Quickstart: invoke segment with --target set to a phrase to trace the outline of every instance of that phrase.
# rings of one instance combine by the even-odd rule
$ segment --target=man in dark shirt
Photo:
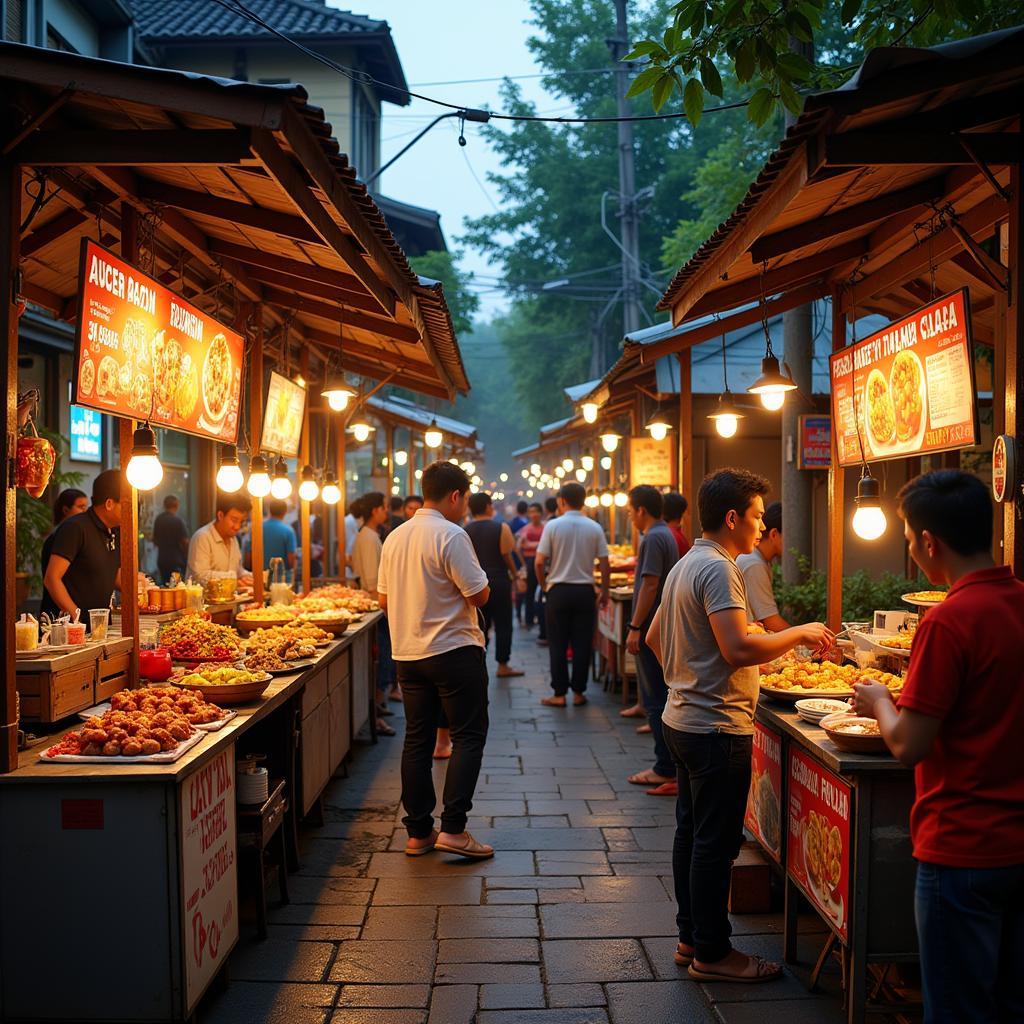
[[[403,513],[404,502],[402,496],[394,495],[389,499],[388,506],[388,518],[385,523],[381,526],[380,531],[382,539],[400,525],[405,522],[405,517]]]
[[[638,485],[629,492],[629,508],[632,521],[642,535],[635,575],[633,599],[627,637],[627,650],[635,656],[641,701],[645,709],[655,748],[655,763],[653,768],[630,776],[627,781],[634,784],[648,786],[647,793],[654,795],[676,796],[678,791],[674,761],[664,739],[661,720],[667,693],[664,675],[660,664],[644,639],[655,613],[660,605],[666,577],[679,556],[676,539],[662,518],[664,497],[655,487],[647,485]]]
[[[169,495],[164,500],[164,510],[154,520],[152,535],[152,541],[158,552],[157,566],[163,582],[168,583],[174,571],[184,576],[186,571],[189,536],[185,523],[178,513],[179,501],[175,495]]]
[[[109,607],[114,588],[120,588],[120,554],[118,537],[121,513],[120,493],[121,471],[110,469],[99,474],[93,484],[91,506],[87,511],[64,521],[55,533],[50,558],[45,571],[43,598],[40,611],[54,617],[67,613],[74,617],[76,610],[81,612],[80,619],[88,623],[88,609]]]

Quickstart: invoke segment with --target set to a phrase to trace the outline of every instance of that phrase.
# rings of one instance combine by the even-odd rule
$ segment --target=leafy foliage
[[[747,115],[752,123],[763,126],[780,107],[796,115],[802,108],[801,89],[835,88],[851,74],[850,48],[861,53],[880,45],[926,45],[1019,23],[1020,6],[988,0],[842,0],[841,4],[822,0],[800,0],[775,4],[765,0],[680,0],[672,6],[668,28],[639,41],[626,59],[647,61],[631,86],[631,96],[650,92],[653,108],[659,112],[676,92],[681,95],[683,109],[694,128],[699,124],[707,96],[724,97],[720,65],[742,86],[748,87]],[[796,51],[793,42],[815,45],[815,62]],[[833,48],[837,26],[845,40]]]
[[[470,288],[474,275],[460,270],[457,264],[462,257],[461,251],[436,250],[409,259],[410,264],[418,275],[441,282],[444,287],[444,293],[452,318],[456,334],[460,335],[472,332],[474,315],[479,311],[480,299]]]

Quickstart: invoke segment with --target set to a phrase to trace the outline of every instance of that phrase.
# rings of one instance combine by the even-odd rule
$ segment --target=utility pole
[[[639,330],[641,324],[639,240],[639,224],[636,197],[633,124],[629,121],[618,121],[618,135],[619,195],[624,334]],[[629,87],[630,66],[622,60],[630,50],[627,20],[627,0],[614,0],[616,12],[616,38],[607,41],[616,64],[615,82],[616,86],[617,113],[620,118],[631,117],[631,104],[626,95]]]
[[[781,495],[783,506],[783,543],[782,570],[784,582],[795,583],[800,581],[799,554],[813,555],[813,471],[798,469],[799,416],[811,408],[791,395],[782,409],[782,440]],[[783,314],[784,357],[801,394],[810,398],[812,394],[813,336],[813,305],[806,305]],[[814,57],[813,43],[805,43],[790,37],[790,48],[813,63]],[[795,123],[796,115],[786,111],[786,128]]]

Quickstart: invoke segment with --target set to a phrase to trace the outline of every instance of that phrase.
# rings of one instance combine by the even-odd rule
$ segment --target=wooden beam
[[[240,263],[286,274],[353,292],[362,290],[362,285],[358,278],[344,271],[331,269],[323,266],[265,252],[258,249],[226,242],[216,238],[209,238],[209,251],[215,255],[225,256],[235,259]]]
[[[265,169],[291,199],[315,235],[336,252],[377,302],[383,312],[393,319],[395,313],[394,295],[366,260],[363,252],[357,242],[336,223],[309,187],[300,169],[279,147],[275,138],[268,132],[256,132],[253,138],[253,149]]]
[[[807,281],[824,277],[827,271],[844,264],[855,262],[868,251],[868,242],[866,237],[855,238],[813,255],[784,264],[769,270],[763,276],[759,274],[709,291],[702,299],[691,307],[688,317],[697,317],[717,312],[784,291]]]
[[[421,344],[421,337],[416,328],[359,313],[346,310],[344,314],[344,322],[346,326],[374,333],[381,337],[409,344]],[[266,288],[265,293],[265,301],[284,309],[302,311],[332,321],[337,322],[342,315],[338,307],[327,303],[271,288]]]
[[[68,209],[23,239],[21,243],[21,254],[22,258],[28,257],[77,228],[87,219],[86,215],[77,209]]]
[[[263,361],[264,341],[262,316],[256,315],[256,332],[249,367],[249,389],[251,457],[259,452],[263,427],[263,400],[264,372]],[[265,594],[264,577],[263,498],[253,497],[251,517],[251,560],[254,590],[253,595],[255,603],[262,604]]]
[[[949,166],[974,165],[975,161],[955,134],[911,134],[905,131],[895,132],[856,131],[826,137],[810,150],[809,160],[816,161],[809,169],[809,176],[821,167],[942,165]],[[991,165],[1007,165],[1021,160],[1021,145],[1019,133],[970,133],[967,137],[972,151],[985,163]]]
[[[12,157],[27,166],[104,166],[129,165],[133,166],[160,165],[237,165],[252,160],[249,129],[127,130],[106,131],[99,129],[71,130],[63,129],[32,133],[13,150]]]
[[[699,300],[719,282],[740,257],[759,238],[799,192],[807,179],[807,163],[804,145],[790,155],[788,165],[762,195],[756,207],[748,211],[742,221],[730,230],[720,246],[698,269],[695,275],[667,300],[671,303],[672,324],[681,324]]]
[[[961,241],[951,228],[947,227],[922,241],[857,282],[853,289],[843,289],[843,313],[850,308],[854,297],[858,300],[882,294],[919,275],[933,265],[939,265],[961,250]],[[959,216],[961,227],[974,237],[984,239],[996,223],[1007,216],[1007,205],[999,196],[991,196]]]
[[[71,97],[74,93],[74,88],[66,87],[44,106],[37,107],[36,112],[27,117],[9,140],[5,142],[0,152],[0,156],[5,157],[25,139],[57,112]]]
[[[754,263],[770,260],[831,237],[870,224],[899,212],[918,208],[932,201],[940,199],[945,193],[945,177],[936,176],[909,187],[858,203],[762,237],[751,246],[751,257]]]
[[[826,622],[835,633],[841,629],[844,549],[846,523],[845,494],[845,469],[839,465],[837,424],[833,424],[831,435],[831,458],[828,472],[827,491],[827,560],[826,583]],[[841,309],[841,294],[838,288],[832,291],[831,311],[832,319],[832,349],[836,352],[846,346],[846,318]]]
[[[304,277],[298,277],[278,271],[250,265],[247,272],[252,280],[286,289],[293,289],[298,293],[340,304],[335,313],[336,317],[348,319],[349,310],[359,310],[371,313],[379,313],[379,305],[363,291],[355,292],[314,281]],[[343,303],[345,310],[343,314],[341,307]]]
[[[761,319],[760,307],[752,307],[738,313],[698,327],[684,333],[644,347],[641,351],[641,360],[645,363],[653,362],[661,356],[684,350],[702,342],[718,337],[724,332],[738,329],[757,322]],[[768,302],[766,315],[770,317],[816,300],[829,293],[829,285],[825,282],[818,282],[796,289]]]

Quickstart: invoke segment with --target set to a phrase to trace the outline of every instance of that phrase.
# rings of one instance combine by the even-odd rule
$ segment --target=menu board
[[[781,801],[782,767],[781,758],[781,735],[755,721],[752,754],[752,776],[744,822],[747,828],[774,859],[781,864],[782,854]]]
[[[70,450],[69,455],[72,460],[96,463],[101,463],[103,455],[103,417],[93,410],[73,405],[70,408],[69,426]]]
[[[842,466],[856,465],[863,460],[884,460],[975,446],[979,442],[968,297],[966,288],[937,299],[865,339],[831,355],[830,364],[833,421],[836,425],[838,460]]]
[[[844,943],[847,939],[848,931],[851,847],[850,824],[852,788],[797,748],[790,746],[788,762],[788,826],[786,860],[786,871]]]
[[[306,399],[306,389],[283,375],[272,371],[265,408],[263,428],[260,448],[287,457],[297,457],[299,450]]]
[[[237,887],[234,747],[231,746],[186,778],[179,789],[179,840],[181,848],[183,919],[187,1009],[190,1014],[210,981],[224,964],[238,937]]]
[[[659,487],[670,487],[674,485],[674,460],[676,442],[671,435],[660,441],[646,436],[630,437],[630,488],[643,484]]]
[[[800,415],[799,420],[799,453],[798,468],[803,470],[808,469],[828,469],[831,464],[831,417],[816,415]]]
[[[117,256],[89,239],[83,239],[81,252],[74,391],[74,403],[125,418],[150,420],[153,424],[233,444],[237,439],[244,338]]]

